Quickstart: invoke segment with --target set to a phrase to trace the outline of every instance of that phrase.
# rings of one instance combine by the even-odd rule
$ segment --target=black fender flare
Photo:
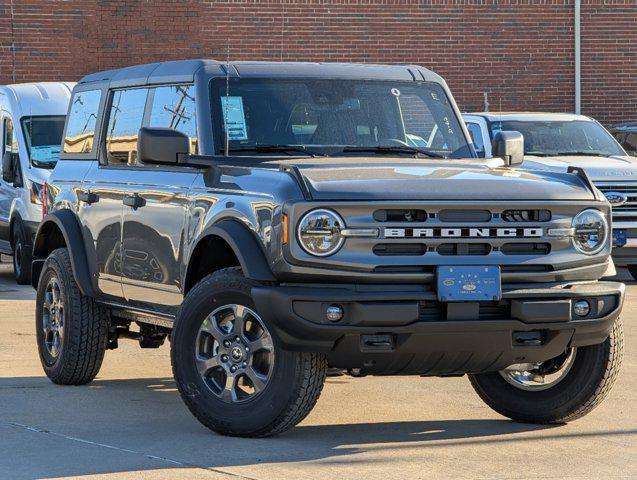
[[[32,284],[36,290],[44,262],[50,252],[47,243],[47,236],[53,225],[61,232],[69,254],[72,267],[72,272],[82,294],[93,298],[97,297],[96,290],[93,284],[88,262],[88,258],[83,240],[83,236],[79,221],[73,212],[68,209],[60,209],[46,215],[40,224],[36,233],[33,248]]]
[[[201,241],[207,237],[211,236],[216,236],[224,240],[231,248],[235,254],[246,277],[256,281],[271,282],[275,282],[276,280],[268,263],[264,249],[261,243],[256,237],[254,233],[238,221],[229,219],[224,219],[204,229],[199,236],[197,241],[192,250],[193,253]],[[188,278],[190,267],[190,261],[189,261],[185,278]]]

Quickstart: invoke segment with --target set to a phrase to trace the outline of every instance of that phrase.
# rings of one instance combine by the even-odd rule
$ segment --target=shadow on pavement
[[[0,396],[4,411],[0,416],[0,430],[9,430],[21,440],[11,445],[1,445],[10,436],[0,441],[0,446],[31,458],[26,471],[12,470],[12,479],[47,478],[163,469],[198,468],[210,470],[224,478],[226,468],[264,464],[312,461],[343,462],[368,461],[356,458],[357,454],[376,451],[384,452],[406,448],[415,449],[417,455],[424,455],[432,448],[507,442],[544,442],[549,439],[588,436],[612,436],[637,434],[635,430],[610,430],[587,432],[560,431],[559,427],[515,423],[504,419],[430,420],[348,424],[306,424],[278,437],[267,439],[241,439],[218,436],[199,425],[187,411],[179,396],[172,378],[153,378],[118,380],[97,380],[86,387],[62,387],[51,384],[46,378],[0,378]],[[4,471],[0,461],[0,477]],[[45,413],[55,411],[54,417]],[[50,449],[52,444],[61,450]]]

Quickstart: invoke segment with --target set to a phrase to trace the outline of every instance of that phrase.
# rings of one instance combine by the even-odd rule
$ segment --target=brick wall
[[[223,1],[171,0],[0,0],[0,82],[47,80],[75,80],[88,72],[159,60],[201,57],[225,59],[228,43],[232,59],[318,60],[402,63],[417,63],[431,68],[446,78],[463,111],[482,110],[486,91],[491,110],[531,110],[572,111],[574,107],[574,0],[229,0]],[[637,119],[637,0],[582,0],[583,110],[606,123]]]

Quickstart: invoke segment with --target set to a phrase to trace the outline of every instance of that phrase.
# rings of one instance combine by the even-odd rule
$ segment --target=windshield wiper
[[[566,151],[562,152],[558,152],[557,155],[572,156],[586,156],[605,157],[609,156],[608,154],[603,152],[587,151]]]
[[[398,153],[418,155],[419,154],[432,158],[445,158],[443,155],[426,150],[415,147],[405,146],[347,146],[342,149],[342,153],[351,152],[371,152],[381,154],[385,154]]]
[[[298,152],[312,157],[321,156],[326,156],[325,154],[319,153],[308,149],[302,145],[267,144],[263,145],[254,145],[242,147],[235,147],[229,148],[228,152],[247,152],[270,153],[275,153],[277,152],[291,154],[291,152]]]

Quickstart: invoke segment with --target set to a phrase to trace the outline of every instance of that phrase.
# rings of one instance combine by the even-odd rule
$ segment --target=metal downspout
[[[574,28],[575,44],[575,113],[580,115],[581,111],[581,0],[575,0]]]

